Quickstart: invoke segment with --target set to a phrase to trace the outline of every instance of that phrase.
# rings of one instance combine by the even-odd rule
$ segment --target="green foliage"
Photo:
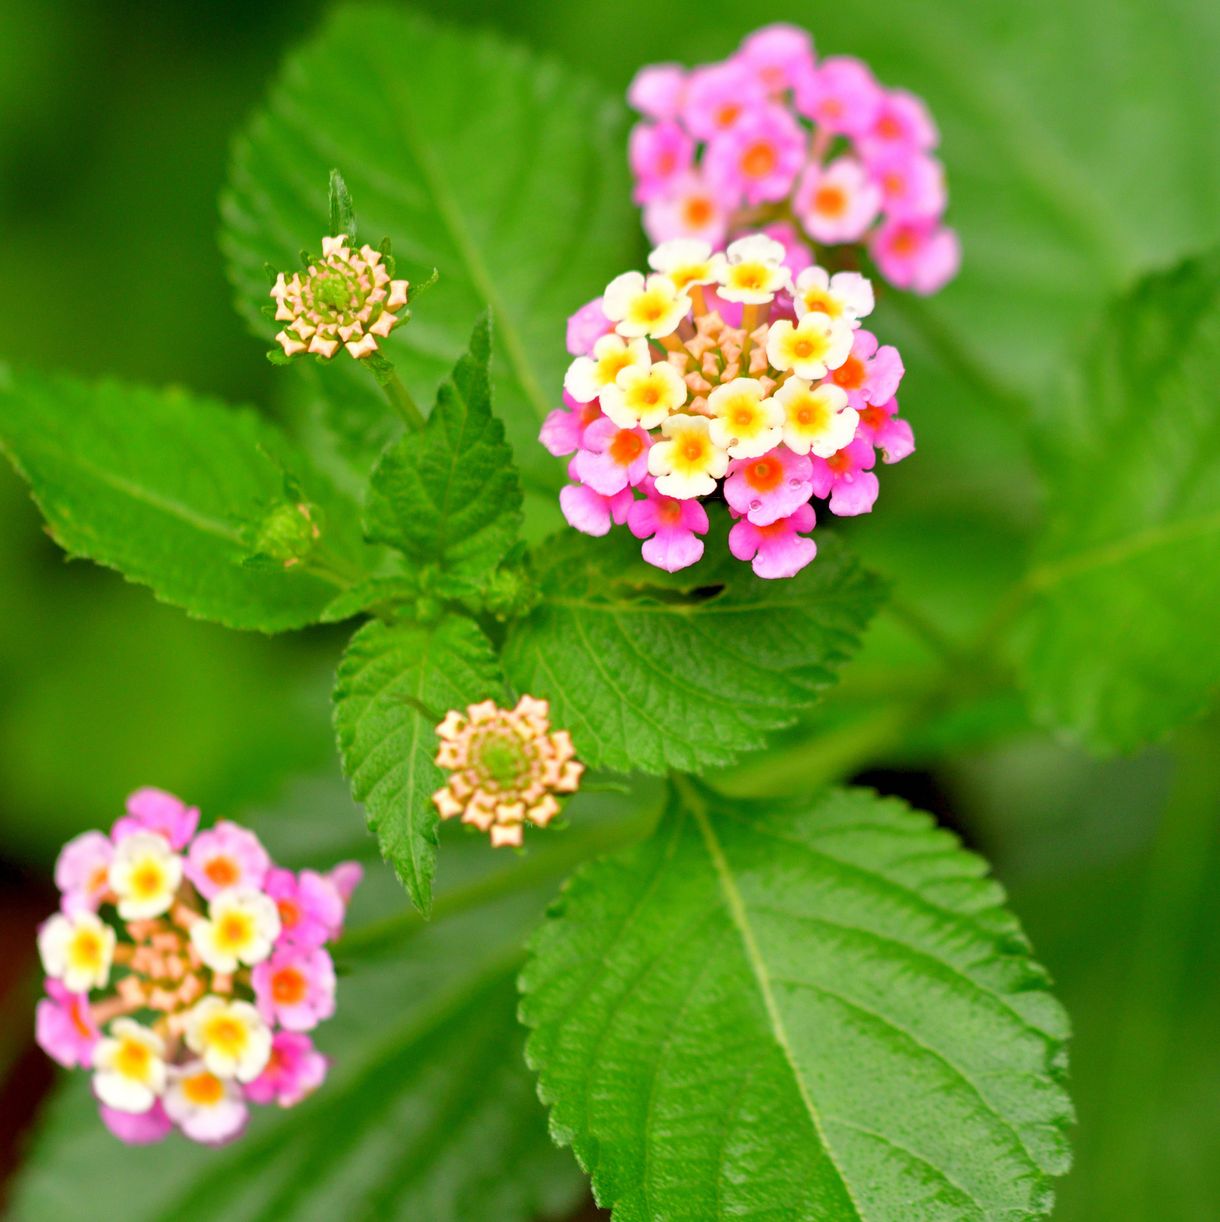
[[[408,431],[384,453],[373,472],[365,513],[365,526],[368,539],[394,547],[416,564],[438,563],[448,572],[478,579],[492,572],[514,541],[520,525],[522,493],[501,422],[492,415],[490,382],[491,322],[485,315],[475,327],[468,353],[461,358],[438,392],[437,403],[420,433]]]
[[[266,334],[264,265],[293,266],[300,246],[315,244],[325,217],[318,195],[336,161],[359,208],[365,237],[391,236],[400,274],[415,282],[434,265],[441,275],[423,314],[395,332],[386,354],[409,365],[413,387],[437,385],[464,350],[472,320],[490,306],[496,319],[496,394],[517,460],[533,481],[554,488],[563,472],[535,441],[541,417],[557,404],[566,361],[563,339],[566,317],[633,260],[635,222],[622,154],[623,108],[564,68],[538,60],[488,34],[474,36],[438,26],[415,13],[363,6],[338,8],[311,42],[291,57],[264,110],[236,144],[229,188],[223,200],[223,245],[243,313],[260,335]],[[389,437],[383,406],[357,370],[336,364],[313,383],[323,392],[313,402],[363,472]]]
[[[503,692],[503,682],[492,646],[472,620],[452,615],[431,627],[372,621],[355,634],[339,666],[334,695],[334,719],[342,763],[356,800],[365,805],[370,828],[376,834],[384,858],[391,864],[416,907],[426,915],[430,910],[439,817],[430,797],[443,783],[444,774],[433,763],[437,743],[435,728],[446,712]]]
[[[578,871],[535,940],[523,980],[522,1018],[533,1030],[527,1048],[557,1140],[571,1145],[615,1219],[767,1217],[831,1220],[921,1218],[925,1222],[1044,1218],[1051,1207],[1050,1177],[1067,1170],[1070,1107],[1062,1085],[1067,1022],[984,864],[923,815],[862,791],[830,791],[809,807],[733,806],[682,782],[665,821],[647,843]]]
[[[1214,401],[1220,377],[1220,255],[1213,254],[1143,281],[1106,313],[1091,352],[1070,385],[1046,413],[1042,448],[1049,499],[1049,524],[1028,584],[1033,594],[1018,643],[1023,675],[1039,718],[1101,748],[1129,749],[1154,739],[1201,710],[1216,693],[1220,664],[1215,618],[1220,596],[1220,420]]]
[[[284,475],[289,473],[328,530],[320,544],[353,570],[364,562],[364,550],[352,529],[353,510],[274,427],[249,412],[178,390],[157,391],[113,382],[91,384],[64,377],[0,372],[0,445],[29,485],[55,539],[70,555],[86,557],[115,569],[193,615],[237,628],[279,631],[317,622],[342,580],[315,568],[245,564],[257,548],[266,519],[284,506]]]
[[[355,894],[346,943],[340,943],[340,1002],[337,1014],[313,1034],[333,1061],[329,1079],[317,1094],[292,1110],[256,1107],[244,1138],[218,1152],[174,1136],[156,1147],[124,1147],[103,1128],[83,1073],[52,1102],[7,1215],[30,1222],[89,1217],[143,1222],[331,1218],[525,1222],[570,1210],[581,1193],[581,1178],[568,1153],[554,1149],[524,1061],[513,980],[523,957],[522,942],[568,864],[573,847],[593,852],[606,825],[592,812],[573,843],[541,845],[531,878],[503,894],[505,877],[518,871],[515,857],[492,859],[480,842],[455,843],[446,881],[454,911],[425,929],[420,921],[399,921],[403,895],[387,871],[372,872]],[[281,861],[322,865],[346,853],[356,817],[338,784],[297,790],[281,812],[251,822]],[[472,912],[461,897],[472,888],[484,892],[485,903]],[[370,938],[389,921],[392,934],[374,955]]]
[[[707,545],[713,557],[671,579],[640,559],[638,542],[623,532],[595,541],[569,531],[543,547],[538,578],[544,600],[530,616],[511,625],[503,656],[507,674],[516,687],[551,700],[557,722],[569,728],[585,761],[621,771],[693,770],[730,761],[763,743],[767,732],[792,724],[834,679],[837,667],[853,652],[883,593],[880,583],[858,565],[836,538],[822,540],[817,560],[791,581],[764,582],[726,554],[722,537]]]

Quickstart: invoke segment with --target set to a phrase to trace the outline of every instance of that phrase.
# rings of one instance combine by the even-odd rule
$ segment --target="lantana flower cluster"
[[[706,240],[680,239],[664,242],[650,254],[651,273],[625,272],[568,322],[568,349],[575,357],[565,376],[564,407],[547,416],[540,439],[554,456],[569,457],[570,484],[559,493],[564,516],[574,528],[597,537],[622,523],[642,542],[643,559],[672,573],[700,560],[710,522],[703,500],[722,496],[733,519],[728,548],[763,578],[791,578],[815,557],[813,498],[824,498],[832,515],[869,513],[878,495],[876,452],[892,464],[915,449],[911,428],[895,414],[903,365],[898,352],[861,327],[874,305],[872,286],[862,274],[807,267],[793,281],[781,243],[759,233],[739,239],[720,254]]]
[[[576,759],[572,739],[566,730],[551,731],[549,702],[523,695],[512,710],[499,707],[492,699],[473,704],[464,711],[451,710],[435,730],[441,742],[434,762],[449,774],[446,784],[432,796],[442,819],[456,818],[489,834],[492,846],[521,846],[525,823],[545,828],[560,811],[560,797],[577,791],[585,766]]]
[[[330,360],[342,345],[354,359],[370,357],[401,319],[398,314],[408,301],[409,281],[394,278],[391,258],[367,244],[354,249],[345,234],[322,238],[322,256],[311,258],[304,273],[278,274],[270,293],[276,304],[274,317],[287,325],[274,337],[287,357],[309,353]]]
[[[690,69],[667,63],[642,68],[629,88],[628,100],[644,117],[631,133],[629,157],[645,228],[654,243],[681,237],[700,238],[718,247],[744,231],[766,228],[788,247],[794,275],[810,262],[805,239],[822,247],[863,244],[884,277],[897,287],[930,295],[955,275],[960,260],[957,235],[942,223],[947,197],[943,165],[933,154],[939,133],[924,103],[910,92],[883,88],[863,61],[843,55],[817,60],[809,34],[798,28],[778,23],[756,31],[725,61]]]
[[[193,1141],[216,1146],[242,1134],[252,1104],[293,1107],[323,1082],[328,1063],[307,1034],[335,1011],[335,969],[326,945],[340,935],[348,901],[363,872],[356,863],[343,863],[327,874],[278,868],[253,832],[227,820],[199,832],[199,810],[158,789],[133,793],[111,832],[85,831],[62,848],[55,870],[61,909],[41,925],[37,939],[47,992],[36,1008],[36,1041],[60,1065],[89,1071],[103,1122],[120,1139],[133,1145],[160,1141],[176,1128]]]

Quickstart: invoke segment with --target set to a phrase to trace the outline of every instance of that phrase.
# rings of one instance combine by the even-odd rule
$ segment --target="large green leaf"
[[[546,597],[531,616],[512,625],[504,650],[505,671],[517,689],[551,700],[557,723],[569,728],[585,761],[623,771],[695,770],[732,761],[742,752],[762,746],[767,732],[791,724],[834,679],[836,667],[851,654],[882,595],[881,583],[858,566],[835,537],[820,540],[817,560],[793,580],[767,582],[755,578],[749,568],[728,557],[722,537],[707,547],[715,555],[679,578],[686,590],[639,559],[638,542],[622,531],[596,541],[568,532],[543,547],[539,581]]]
[[[407,432],[383,454],[373,473],[365,513],[367,537],[399,549],[412,561],[439,563],[450,573],[477,578],[492,571],[515,540],[520,524],[521,489],[501,422],[492,415],[488,364],[491,356],[491,322],[485,315],[475,327],[468,353],[461,358],[438,392],[437,403],[420,433]]]
[[[524,1021],[534,1030],[526,1047],[557,1139],[572,1147],[618,1222],[666,1217],[710,1220],[744,1216],[816,1222],[962,1222],[1043,1218],[1050,1212],[1052,1176],[1067,1169],[1070,1108],[1063,1086],[1066,1019],[984,864],[923,815],[864,791],[833,791],[801,809],[728,804],[685,783],[652,840],[576,873],[535,940],[522,980]]]
[[[1050,520],[1029,585],[1033,596],[1019,634],[1023,677],[1039,717],[1100,747],[1129,749],[1158,736],[1205,707],[1220,684],[1220,644],[1214,627],[1220,601],[1220,414],[1216,409],[1216,388],[1220,381],[1220,255],[1211,255],[1140,283],[1105,315],[1091,353],[1068,390],[1045,412],[1042,434]]]
[[[193,615],[232,627],[276,631],[315,623],[346,578],[331,575],[334,560],[356,572],[364,561],[364,549],[354,528],[354,509],[271,425],[250,412],[177,390],[160,391],[108,381],[93,384],[66,378],[0,371],[0,446],[29,484],[54,538],[67,551],[115,569]],[[285,495],[285,475],[296,481],[323,533],[318,543],[332,561],[325,573],[311,565],[250,567],[243,562],[254,553],[258,525],[278,506],[295,516]]]
[[[371,1218],[434,1222],[530,1222],[567,1213],[581,1197],[582,1179],[569,1154],[554,1147],[523,1059],[513,980],[524,955],[524,939],[571,863],[628,833],[637,823],[606,803],[580,799],[567,832],[536,838],[528,859],[490,852],[483,837],[454,836],[435,921],[429,925],[403,911],[403,894],[389,871],[372,866],[353,903],[347,940],[338,950],[341,974],[336,1015],[314,1034],[333,1063],[329,1079],[316,1094],[295,1109],[257,1108],[242,1139],[217,1152],[174,1137],[152,1148],[123,1147],[101,1125],[84,1074],[74,1074],[48,1109],[11,1200],[11,1216],[30,1222],[86,1217],[146,1221]],[[367,844],[350,801],[337,783],[296,790],[274,817],[251,821],[280,861],[322,867],[351,854],[351,840]]]
[[[437,747],[435,728],[446,712],[503,692],[503,682],[491,644],[472,620],[453,614],[434,626],[369,622],[354,635],[339,666],[334,695],[334,720],[342,763],[356,800],[364,804],[371,830],[376,834],[384,858],[391,864],[417,908],[426,914],[430,911],[439,817],[431,797],[443,783],[444,775],[433,761]]]
[[[563,472],[535,441],[542,415],[558,404],[565,365],[564,319],[629,264],[635,226],[622,155],[623,114],[579,76],[490,36],[452,31],[409,12],[360,5],[337,10],[314,39],[289,60],[263,111],[236,145],[229,188],[223,200],[223,245],[243,313],[261,334],[270,335],[259,310],[268,297],[263,265],[294,266],[301,246],[316,247],[324,224],[327,170],[340,166],[354,199],[363,238],[375,242],[389,234],[402,272],[413,280],[435,265],[442,279],[387,347],[410,385],[422,390],[439,383],[462,352],[476,315],[490,306],[496,320],[496,394],[519,464],[548,486],[557,485]],[[352,460],[366,469],[390,433],[386,410],[353,362],[336,363],[318,373],[327,392],[321,401]]]

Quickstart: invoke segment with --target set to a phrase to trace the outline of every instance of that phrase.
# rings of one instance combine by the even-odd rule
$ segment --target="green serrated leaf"
[[[42,1113],[40,1131],[26,1136],[20,1181],[11,1183],[6,1215],[27,1222],[121,1218],[129,1222],[265,1222],[269,1219],[375,1218],[387,1222],[526,1222],[567,1215],[584,1193],[583,1178],[568,1153],[554,1148],[523,1057],[514,983],[526,937],[576,852],[595,852],[617,820],[587,806],[568,838],[548,837],[532,847],[529,873],[513,854],[494,854],[478,839],[455,838],[439,900],[453,899],[454,910],[427,927],[405,920],[403,893],[389,872],[373,864],[354,896],[346,937],[335,952],[342,966],[335,1016],[310,1033],[332,1062],[327,1080],[315,1094],[294,1108],[253,1107],[248,1131],[222,1150],[201,1146],[174,1135],[156,1147],[124,1147],[101,1124],[86,1072],[72,1073]],[[359,819],[338,783],[297,787],[281,810],[248,821],[284,865],[326,867],[351,853],[351,836],[360,837]],[[477,910],[463,900],[471,887],[485,896]],[[388,921],[396,934],[381,941]]]
[[[337,623],[376,608],[412,603],[419,596],[419,586],[413,574],[401,574],[384,576],[374,576],[357,583],[336,595],[323,609],[320,622]]]
[[[432,762],[438,746],[434,728],[448,710],[503,694],[503,682],[492,645],[472,621],[455,615],[431,626],[371,622],[355,633],[340,664],[334,694],[334,721],[342,764],[356,800],[364,804],[370,828],[416,907],[426,915],[430,911],[439,818],[431,799],[446,775]]]
[[[577,872],[536,938],[522,981],[522,1018],[533,1031],[527,1046],[556,1139],[572,1146],[617,1222],[679,1217],[710,1221],[747,1216],[810,1222],[957,1222],[1046,1218],[1052,1205],[1051,1177],[1067,1170],[1070,1106],[1063,1085],[1067,1021],[985,865],[927,817],[865,791],[831,791],[808,807],[735,805],[685,784],[651,841]]]
[[[475,326],[468,354],[459,360],[450,378],[439,389],[437,401],[421,433],[407,432],[383,454],[372,475],[365,515],[367,538],[396,548],[416,563],[437,562],[454,573],[478,576],[492,571],[515,540],[521,521],[522,492],[502,425],[492,414],[488,364],[491,356],[491,323],[486,316]]]
[[[637,227],[622,149],[627,120],[620,101],[554,61],[540,60],[490,34],[448,29],[416,13],[364,6],[336,9],[316,37],[290,58],[263,111],[235,145],[230,183],[223,200],[223,248],[242,311],[259,336],[268,334],[257,309],[267,297],[261,269],[266,260],[287,267],[301,242],[315,244],[325,219],[318,198],[300,184],[322,183],[340,149],[344,179],[360,205],[363,232],[393,237],[399,273],[417,286],[434,266],[441,276],[415,321],[396,330],[385,348],[420,401],[426,400],[466,348],[470,326],[487,307],[496,317],[495,393],[518,464],[531,482],[553,490],[562,481],[562,468],[536,442],[541,419],[559,403],[565,365],[564,330],[566,317],[635,261]],[[361,479],[393,433],[395,424],[363,370],[336,361],[319,380],[323,395],[312,402],[326,423],[332,420]]]
[[[0,446],[28,483],[56,541],[72,555],[86,557],[114,569],[192,615],[237,628],[282,631],[316,622],[343,582],[305,567],[244,566],[261,522],[282,503],[284,472],[293,473],[327,527],[318,544],[357,572],[373,554],[351,529],[355,510],[272,425],[250,412],[178,390],[161,391],[109,381],[91,384],[71,378],[0,372]]]
[[[1205,709],[1219,690],[1220,659],[1214,616],[1220,601],[1220,417],[1214,402],[1220,376],[1220,254],[1211,254],[1140,283],[1105,315],[1090,354],[1064,395],[1057,396],[1041,431],[1041,454],[1048,491],[1049,521],[1029,584],[1033,597],[1020,626],[1018,648],[1022,678],[1038,718],[1102,749],[1131,749],[1152,740]]]
[[[834,679],[837,667],[851,655],[884,593],[881,584],[854,561],[837,538],[820,539],[818,559],[790,581],[763,581],[725,552],[671,578],[640,560],[638,542],[622,532],[595,541],[570,531],[547,542],[540,552],[538,582],[544,600],[531,615],[511,626],[503,653],[506,672],[516,689],[551,700],[556,723],[570,729],[582,758],[592,765],[626,771],[696,770],[733,761],[743,752],[762,746],[768,732],[792,724]]]

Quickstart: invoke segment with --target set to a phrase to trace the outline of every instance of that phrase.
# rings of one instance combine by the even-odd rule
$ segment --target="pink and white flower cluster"
[[[817,60],[810,35],[797,27],[776,23],[752,33],[728,60],[689,69],[667,63],[642,68],[629,89],[628,100],[643,117],[631,133],[629,155],[637,201],[644,206],[644,226],[652,242],[698,237],[718,247],[744,231],[775,226],[772,235],[789,247],[794,275],[810,262],[805,239],[819,246],[864,245],[883,276],[898,288],[933,294],[957,273],[960,252],[956,233],[942,224],[947,198],[943,165],[933,154],[939,135],[923,101],[907,91],[884,89],[861,60],[839,56]]]
[[[831,274],[812,264],[793,279],[781,243],[757,233],[737,240],[720,254],[706,240],[676,239],[663,243],[650,254],[651,273],[625,272],[568,321],[568,347],[574,358],[565,377],[564,407],[549,414],[539,438],[552,455],[569,458],[570,483],[559,495],[568,524],[595,537],[622,523],[641,541],[644,560],[671,573],[698,562],[710,524],[704,499],[724,499],[733,520],[728,549],[763,578],[791,578],[815,557],[813,497],[825,499],[832,515],[869,513],[879,492],[875,457],[896,463],[915,449],[911,427],[897,416],[896,393],[904,371],[901,357],[861,325],[874,307],[872,284],[857,272]]]
[[[357,863],[343,863],[326,875],[308,869],[297,873],[276,866],[254,832],[226,820],[199,832],[199,810],[158,789],[134,792],[109,834],[89,830],[64,845],[54,875],[61,894],[60,910],[41,925],[37,938],[47,993],[35,1008],[38,1045],[62,1066],[90,1071],[103,1122],[121,1140],[134,1145],[161,1141],[175,1128],[198,1143],[222,1145],[243,1133],[251,1104],[296,1105],[324,1081],[328,1064],[307,1033],[335,1011],[335,970],[326,946],[341,933],[348,901],[363,872]]]

